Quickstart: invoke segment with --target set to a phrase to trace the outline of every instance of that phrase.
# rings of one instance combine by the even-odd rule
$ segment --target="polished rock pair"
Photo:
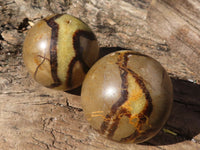
[[[70,90],[82,85],[81,98],[83,108],[85,116],[95,130],[112,140],[125,143],[138,143],[146,141],[156,135],[163,126],[168,118],[172,107],[172,83],[167,73],[160,63],[148,56],[132,51],[119,51],[105,56],[99,60],[99,49],[96,37],[89,27],[82,21],[70,15],[53,15],[42,20],[35,25],[28,33],[24,42],[23,53],[24,62],[33,78],[38,82],[46,87],[61,90]]]

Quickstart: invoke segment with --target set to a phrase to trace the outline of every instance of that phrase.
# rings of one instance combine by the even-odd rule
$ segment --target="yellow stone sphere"
[[[127,143],[141,143],[151,138],[157,134],[166,122],[171,111],[173,99],[173,90],[171,81],[167,73],[160,63],[148,56],[136,52],[130,51],[120,51],[112,53],[102,58],[95,63],[88,72],[82,85],[81,98],[83,108],[85,116],[93,128],[101,134],[110,139],[118,142]]]
[[[81,85],[86,73],[93,64],[99,57],[99,49],[96,37],[89,27],[85,23],[78,19],[70,15],[64,14],[57,14],[45,18],[34,25],[29,31],[25,39],[23,47],[23,56],[24,62],[30,73],[36,81],[46,87],[55,89],[64,90],[71,90],[80,86]]]

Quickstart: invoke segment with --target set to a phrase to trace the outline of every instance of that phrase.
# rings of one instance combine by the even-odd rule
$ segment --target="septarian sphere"
[[[86,73],[96,60],[98,59],[99,51],[98,43],[94,34],[91,30],[85,23],[78,19],[72,16],[65,14],[56,14],[48,17],[40,21],[33,26],[28,33],[25,39],[23,49],[23,54],[24,62],[30,73],[36,81],[45,86],[50,88],[64,90],[70,90],[75,88],[81,85]]]
[[[112,140],[125,143],[141,143],[151,138],[158,133],[168,119],[171,110],[173,97],[172,99],[173,92],[171,81],[167,73],[160,63],[148,56],[132,51],[118,51],[110,54],[97,61],[89,71],[84,80],[81,93],[82,106],[85,114],[85,116],[93,128],[103,135]]]

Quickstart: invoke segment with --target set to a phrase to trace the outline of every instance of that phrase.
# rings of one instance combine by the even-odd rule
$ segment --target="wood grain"
[[[166,41],[170,48],[173,59],[174,65],[179,65],[176,63],[183,63],[184,67],[188,69],[187,71],[191,73],[190,78],[194,80],[199,80],[200,78],[199,73],[200,75],[200,61],[199,57],[200,53],[200,26],[199,17],[200,11],[199,7],[200,3],[198,0],[189,1],[191,0],[181,0],[177,1],[167,0],[153,0],[148,12],[148,17],[147,21],[153,30],[158,35]]]

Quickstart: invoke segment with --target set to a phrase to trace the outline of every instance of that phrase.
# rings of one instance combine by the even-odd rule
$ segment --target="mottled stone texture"
[[[156,1],[150,6],[151,0],[58,0],[52,1],[48,0],[0,0],[0,129],[0,150],[33,149],[42,150],[47,149],[56,150],[54,149],[66,150],[80,149],[103,150],[126,150],[131,149],[144,150],[149,149],[155,150],[164,149],[175,150],[179,149],[188,150],[193,150],[200,149],[200,111],[199,58],[199,42],[197,42],[199,37],[199,7],[200,5],[198,0],[164,0]],[[161,130],[156,137],[146,143],[138,145],[132,144],[126,145],[113,142],[102,137],[92,129],[84,118],[82,110],[80,106],[80,97],[78,96],[51,90],[43,87],[33,81],[24,66],[22,59],[22,44],[28,29],[39,20],[53,13],[68,13],[80,18],[92,28],[96,35],[100,44],[102,55],[111,51],[123,49],[133,49],[151,56],[162,64],[173,79],[174,93],[174,103],[172,109],[172,113],[167,123],[164,127],[165,130]],[[70,92],[80,94],[80,89]],[[184,27],[179,28],[184,21]]]
[[[84,79],[85,75],[89,69],[95,62],[99,57],[99,49],[96,37],[89,27],[85,23],[78,19],[70,15],[64,14],[58,14],[49,16],[41,20],[32,27],[29,31],[25,39],[23,46],[23,56],[24,62],[32,77],[39,83],[46,87],[54,89],[61,90],[65,91],[74,89],[81,86],[82,82]]]
[[[83,83],[81,93],[81,100],[84,113],[87,119],[91,124],[93,128],[109,139],[124,143],[140,143],[146,141],[156,135],[166,122],[167,121],[171,111],[173,100],[173,94],[172,83],[164,68],[160,64],[160,63],[148,56],[130,50],[128,51],[120,51],[107,55],[94,64],[87,74]]]

